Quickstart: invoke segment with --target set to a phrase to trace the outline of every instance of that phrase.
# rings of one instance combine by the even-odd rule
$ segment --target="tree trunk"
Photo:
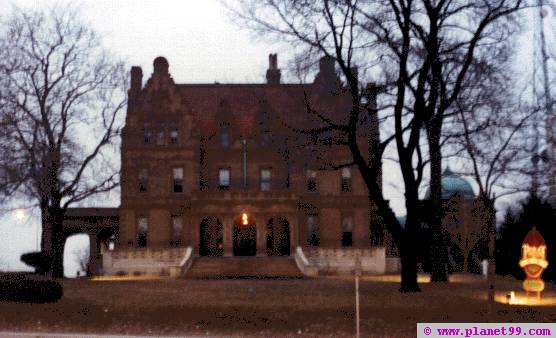
[[[443,213],[442,188],[441,185],[442,172],[441,167],[441,150],[439,136],[441,134],[434,131],[428,131],[428,138],[430,157],[430,225],[432,237],[431,250],[431,282],[448,282],[448,273],[447,268],[448,258],[446,242],[446,232],[442,223]]]
[[[400,249],[401,267],[401,283],[400,292],[419,292],[421,291],[418,284],[417,277],[417,260],[415,240],[414,238],[407,238],[410,236],[405,236],[406,238],[402,241],[404,242]]]
[[[47,274],[55,278],[63,278],[63,255],[65,240],[62,227],[63,213],[59,207],[53,207],[43,206],[41,209],[42,227],[43,227],[42,233],[41,250],[49,260],[49,268]]]

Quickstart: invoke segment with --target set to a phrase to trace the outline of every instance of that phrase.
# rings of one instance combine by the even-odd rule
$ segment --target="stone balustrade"
[[[361,268],[361,273],[366,274],[383,274],[387,272],[387,263],[385,247],[361,248],[349,248],[344,247],[332,248],[326,248],[317,247],[306,249],[306,255],[309,265],[317,267],[319,274],[353,274],[357,268]],[[358,260],[360,265],[358,266]]]
[[[103,260],[103,275],[119,275],[123,276],[127,275],[140,276],[165,276],[178,277],[181,273],[183,263],[188,264],[186,259],[184,263],[184,258],[191,257],[191,247],[182,247],[178,248],[144,248],[120,249],[104,252],[102,256]]]

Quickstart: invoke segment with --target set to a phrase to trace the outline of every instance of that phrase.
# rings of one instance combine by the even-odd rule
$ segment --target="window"
[[[147,245],[148,225],[148,218],[144,217],[140,217],[139,219],[138,217],[137,232],[137,243],[139,247],[146,247]]]
[[[261,143],[263,146],[267,146],[271,144],[272,138],[271,132],[268,130],[264,130],[261,135]]]
[[[308,233],[307,244],[311,246],[319,246],[320,242],[318,224],[318,216],[316,215],[308,215],[307,218],[307,225]]]
[[[344,192],[350,192],[352,188],[351,175],[351,169],[346,167],[342,168],[341,175],[341,191]]]
[[[165,129],[163,125],[159,127],[157,131],[156,140],[157,145],[164,145],[165,143]]]
[[[150,131],[149,124],[144,124],[143,131],[143,141],[146,145],[147,144],[150,142]]]
[[[139,178],[138,176],[139,182],[139,188],[138,186],[139,192],[146,192],[148,187],[148,173],[147,169],[143,168],[144,169],[140,169],[139,174]]]
[[[317,192],[317,183],[316,178],[317,174],[316,171],[312,170],[307,170],[307,191],[312,192]]]
[[[178,144],[178,136],[179,134],[177,128],[172,128],[170,131],[169,135],[170,137],[170,144],[174,145]]]
[[[342,219],[342,246],[352,246],[353,242],[353,235],[352,237],[353,229],[353,221],[352,217],[348,216],[344,216]]]
[[[229,147],[230,145],[230,127],[228,123],[225,123],[221,125],[220,138],[220,142],[221,146],[225,147]]]
[[[264,168],[262,169],[261,170],[260,183],[260,187],[261,191],[270,191],[271,189],[271,169],[269,168]]]
[[[219,189],[222,190],[229,190],[230,186],[230,169],[228,168],[220,168],[219,171]]]
[[[181,245],[181,241],[183,230],[183,218],[180,216],[172,216],[171,219],[171,240],[170,245],[173,246],[179,246]]]
[[[172,188],[174,193],[179,193],[183,192],[183,169],[181,168],[174,168],[173,171],[173,183]]]

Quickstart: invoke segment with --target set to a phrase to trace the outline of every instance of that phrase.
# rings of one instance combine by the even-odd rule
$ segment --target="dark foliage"
[[[26,264],[34,268],[37,274],[44,274],[48,271],[49,263],[50,265],[50,260],[46,254],[41,252],[32,252],[26,253],[21,255],[21,261]]]
[[[521,246],[526,235],[534,225],[545,239],[547,247],[547,258],[550,264],[543,274],[544,280],[556,281],[556,217],[555,210],[545,201],[540,200],[537,196],[530,196],[522,205],[521,211],[517,217],[513,215],[511,211],[507,212],[504,222],[499,230],[499,234],[496,244],[496,273],[502,275],[511,275],[522,280],[525,276],[523,270],[519,266],[519,261],[521,257]]]
[[[0,301],[36,303],[45,303],[58,301],[63,295],[63,289],[61,284],[53,280],[35,279],[31,274],[30,276],[21,274],[9,274],[0,277]]]

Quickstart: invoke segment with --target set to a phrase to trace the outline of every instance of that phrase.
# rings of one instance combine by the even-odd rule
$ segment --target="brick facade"
[[[194,254],[232,255],[237,254],[275,255],[292,253],[296,246],[308,245],[312,230],[321,247],[353,246],[362,248],[371,246],[371,228],[380,226],[378,221],[370,219],[368,193],[356,167],[344,172],[349,178],[342,181],[342,172],[331,167],[349,161],[350,155],[345,147],[336,145],[316,146],[312,139],[297,130],[318,127],[308,111],[308,107],[338,121],[347,115],[351,102],[335,74],[333,61],[324,57],[320,63],[320,70],[312,84],[281,84],[276,55],[271,55],[266,84],[175,84],[170,74],[168,61],[161,57],[155,59],[153,73],[144,86],[140,67],[132,67],[127,119],[122,138],[122,178],[119,241],[120,246],[131,248],[141,246],[156,248],[174,246],[173,219],[178,218],[183,222],[178,246],[192,246]],[[361,136],[361,143],[366,145],[370,137],[378,137],[377,120],[371,120],[367,129],[370,134]],[[141,242],[140,219],[146,219],[145,243]],[[309,230],[308,217],[317,224]],[[175,180],[174,175],[181,170],[183,178]],[[335,135],[325,135],[333,140]]]

